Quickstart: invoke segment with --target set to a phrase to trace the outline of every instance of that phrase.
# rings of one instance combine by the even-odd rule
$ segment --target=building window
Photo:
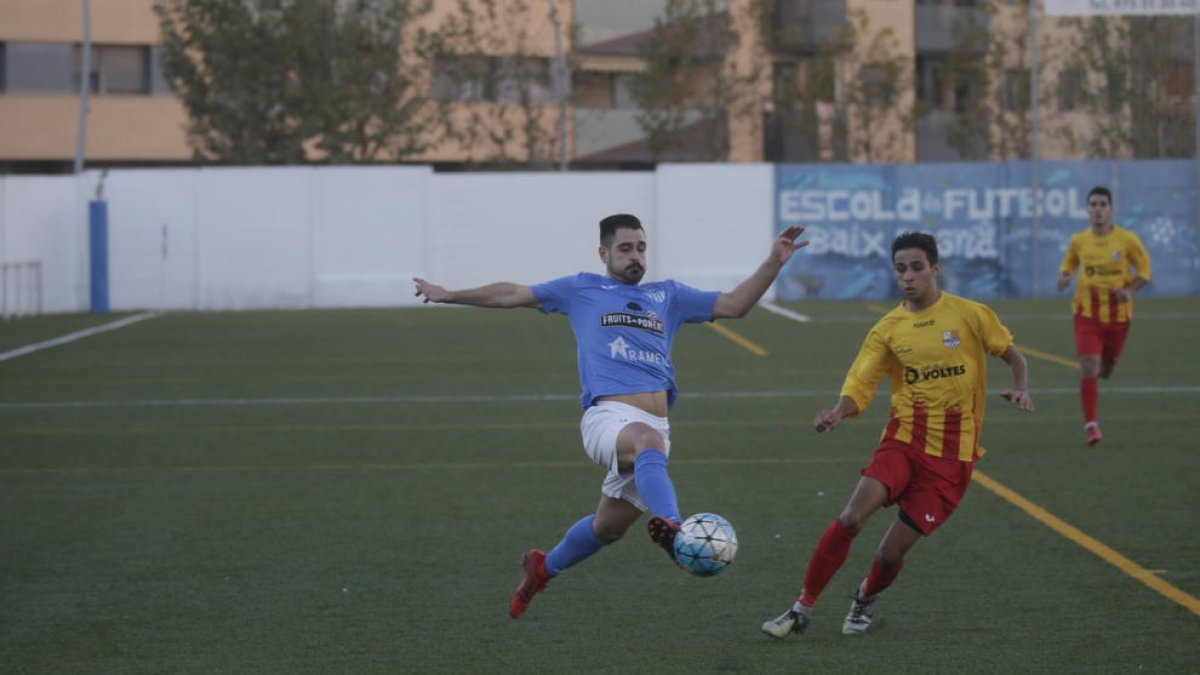
[[[1166,91],[1168,96],[1177,99],[1190,99],[1194,95],[1195,85],[1195,64],[1190,61],[1182,61],[1176,60],[1169,63],[1167,70]]]
[[[68,43],[9,42],[5,46],[5,90],[9,92],[69,92],[75,90],[72,74],[73,70],[73,46]]]
[[[897,84],[893,69],[884,64],[864,64],[859,73],[862,84],[865,103],[871,107],[880,108],[891,107],[896,97]]]
[[[93,46],[89,78],[90,92],[102,94],[150,94],[149,75],[149,48],[142,46]],[[75,85],[77,89],[81,76],[83,51],[81,45],[77,45],[74,50],[75,65],[74,70]]]
[[[82,46],[77,44],[58,43],[8,42],[0,50],[0,90],[8,92],[40,92],[73,93],[79,90],[82,74]],[[150,62],[151,48],[146,46],[105,45],[93,47],[89,78],[90,91],[101,94],[150,94]]]
[[[1125,99],[1125,78],[1122,72],[1115,70],[1109,70],[1106,74],[1106,97],[1108,112],[1112,114],[1118,114],[1123,110]]]
[[[476,102],[485,100],[485,96],[488,66],[488,60],[484,57],[455,57],[442,57],[436,62],[432,88],[433,97],[441,101],[456,102]]]
[[[495,83],[494,100],[500,102],[513,103],[525,100],[536,103],[552,102],[553,98],[549,74],[549,60],[541,58],[515,57],[491,59]]]
[[[553,101],[553,95],[549,80],[549,60],[540,58],[464,56],[439,59],[434,69],[433,96],[439,100],[453,102],[518,102],[527,97],[532,102],[539,103]]]
[[[1030,74],[1029,69],[1020,68],[1016,69],[1007,69],[1005,73],[1004,106],[1006,110],[1013,112],[1026,111],[1030,109]]]
[[[1076,110],[1082,105],[1084,94],[1084,86],[1085,74],[1081,68],[1071,67],[1062,70],[1058,76],[1057,98],[1059,110],[1064,112]]]
[[[149,77],[150,93],[154,95],[173,94],[170,84],[166,80],[163,74],[161,61],[162,59],[162,47],[158,45],[150,47],[149,60]]]
[[[917,90],[916,94],[923,107],[928,110],[947,110],[953,107],[953,101],[946,94],[947,83],[945,79],[945,56],[918,55],[916,60]]]
[[[978,80],[964,76],[960,73],[956,75],[949,64],[949,56],[944,53],[917,55],[917,94],[924,110],[961,114],[969,113],[973,106],[979,107],[982,88]]]
[[[639,107],[632,93],[632,84],[638,75],[629,73],[613,74],[612,83],[612,96],[613,108],[620,109],[634,109]]]

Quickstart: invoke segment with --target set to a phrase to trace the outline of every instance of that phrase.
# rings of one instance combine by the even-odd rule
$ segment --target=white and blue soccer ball
[[[689,517],[682,523],[679,531],[674,540],[675,557],[678,564],[694,575],[704,577],[713,576],[720,573],[734,560],[738,546],[737,535],[729,521],[719,515],[711,513],[699,513]]]

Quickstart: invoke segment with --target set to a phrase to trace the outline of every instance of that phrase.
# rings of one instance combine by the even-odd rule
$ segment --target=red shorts
[[[876,479],[888,487],[889,497],[885,507],[898,502],[904,516],[926,536],[946,521],[956,508],[970,483],[973,467],[971,463],[929,455],[899,441],[885,439],[875,452],[869,465],[862,470],[862,475]]]
[[[1103,362],[1116,363],[1122,351],[1130,325],[1129,322],[1121,323],[1107,323],[1091,318],[1074,315],[1074,333],[1077,355],[1081,357],[1087,355],[1100,355]]]

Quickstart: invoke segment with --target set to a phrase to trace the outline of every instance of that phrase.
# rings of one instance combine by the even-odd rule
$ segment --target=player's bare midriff
[[[648,392],[602,396],[596,400],[606,400],[619,402],[636,407],[650,414],[660,417],[667,417],[668,407],[668,398],[666,391]]]

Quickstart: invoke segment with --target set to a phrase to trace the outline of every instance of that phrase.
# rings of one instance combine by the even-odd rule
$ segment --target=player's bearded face
[[[623,228],[616,231],[612,245],[608,247],[602,247],[601,255],[606,265],[608,276],[630,284],[638,284],[644,276],[646,267],[646,243],[643,230]]]

